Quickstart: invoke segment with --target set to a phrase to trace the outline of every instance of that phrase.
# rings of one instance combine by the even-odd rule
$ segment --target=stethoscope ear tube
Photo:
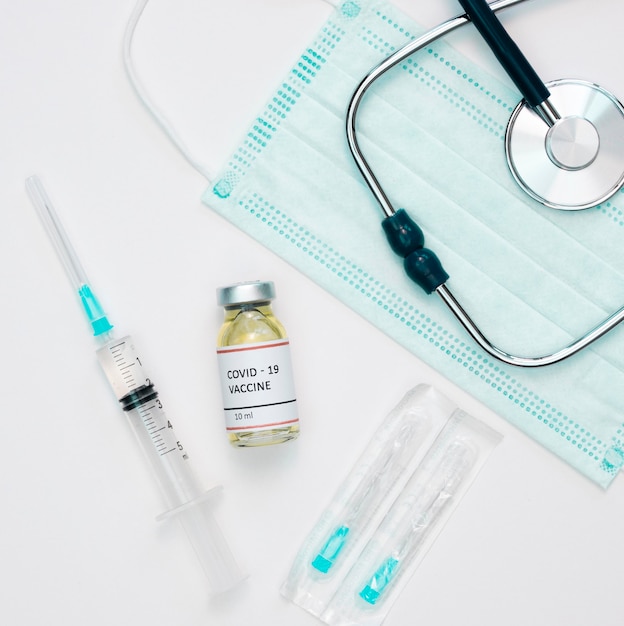
[[[504,28],[488,4],[485,0],[457,0],[464,10],[520,92],[529,106],[533,108],[537,107],[547,100],[550,94],[548,89],[519,48]]]
[[[487,354],[510,365],[526,367],[538,367],[557,363],[575,354],[595,341],[624,321],[624,306],[582,336],[563,348],[553,353],[534,357],[516,356],[503,351],[488,340],[456,299],[446,284],[449,277],[435,254],[424,247],[424,237],[422,231],[403,209],[396,211],[384,191],[358,145],[356,129],[356,118],[360,103],[370,86],[387,71],[412,54],[446,34],[469,22],[468,15],[459,15],[439,25],[394,53],[372,70],[361,82],[356,89],[347,108],[346,123],[347,143],[358,168],[386,217],[382,223],[392,250],[403,257],[406,273],[427,293],[434,292],[438,295],[468,333]],[[489,8],[494,12],[520,3],[525,0],[495,0]],[[537,107],[545,110],[537,113],[548,123],[555,118],[548,107],[537,102]],[[533,88],[532,101],[537,101],[544,95],[538,78]],[[519,72],[532,83],[529,72],[523,66]],[[546,89],[546,98],[550,95]]]

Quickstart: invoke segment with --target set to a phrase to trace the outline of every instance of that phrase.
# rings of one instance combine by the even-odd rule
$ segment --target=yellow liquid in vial
[[[273,313],[271,305],[246,304],[225,308],[225,319],[217,338],[217,347],[224,347],[236,346],[283,339],[287,339],[287,334],[285,328]],[[299,423],[285,426],[254,431],[228,431],[228,437],[231,444],[237,447],[254,447],[282,443],[298,437],[299,433]]]

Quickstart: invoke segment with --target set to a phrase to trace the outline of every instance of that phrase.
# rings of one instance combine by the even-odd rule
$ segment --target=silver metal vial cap
[[[273,281],[250,281],[217,288],[217,303],[222,306],[228,306],[246,303],[251,303],[263,301],[269,301],[275,298],[275,290]]]

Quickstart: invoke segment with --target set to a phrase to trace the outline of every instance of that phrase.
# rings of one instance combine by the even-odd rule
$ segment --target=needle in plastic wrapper
[[[388,555],[380,564],[359,593],[360,597],[371,605],[375,605],[399,574],[399,570],[410,562],[420,551],[429,534],[433,532],[445,509],[449,506],[474,463],[476,454],[470,446],[462,442],[454,442],[448,448],[429,481],[418,486],[413,495],[408,497],[405,504],[389,514],[390,517],[397,517],[402,520],[399,524],[389,546]],[[403,506],[407,506],[407,513],[403,513]]]
[[[214,498],[222,488],[217,487],[207,491],[202,488],[191,466],[185,449],[177,438],[152,380],[147,374],[141,357],[131,336],[116,338],[111,324],[94,292],[81,264],[39,179],[34,175],[26,180],[26,189],[77,295],[99,345],[96,355],[128,421],[160,490],[167,508],[166,512],[157,517],[158,520],[175,518],[181,523],[195,551],[207,577],[210,593],[219,593],[235,587],[245,577],[231,551],[213,515]]]
[[[409,422],[403,426],[394,439],[390,439],[380,452],[379,456],[362,477],[355,491],[345,505],[345,517],[332,532],[312,562],[312,567],[326,575],[334,565],[344,549],[349,538],[368,522],[393,484],[397,481],[409,460],[408,456],[413,452],[414,443],[410,444],[414,439],[422,438],[426,428],[422,422]]]

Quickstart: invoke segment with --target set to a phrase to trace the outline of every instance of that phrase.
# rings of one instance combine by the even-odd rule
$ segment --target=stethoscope
[[[386,72],[415,52],[468,22],[472,22],[484,38],[524,98],[513,111],[506,130],[505,147],[507,162],[514,178],[529,195],[548,207],[566,210],[577,210],[596,206],[610,197],[624,185],[624,108],[614,96],[600,86],[580,80],[560,80],[544,84],[499,21],[495,13],[525,0],[498,0],[489,5],[485,0],[458,0],[466,13],[444,22],[397,51],[368,73],[354,92],[347,111],[347,141],[355,162],[385,215],[382,225],[391,248],[404,259],[404,267],[409,277],[427,293],[437,293],[477,344],[490,355],[508,364],[527,367],[543,366],[560,362],[588,346],[624,320],[624,306],[575,341],[554,353],[533,357],[512,355],[491,343],[453,295],[446,283],[449,277],[435,254],[425,247],[423,232],[403,209],[395,210],[360,150],[356,136],[356,114],[363,97],[371,85]]]

